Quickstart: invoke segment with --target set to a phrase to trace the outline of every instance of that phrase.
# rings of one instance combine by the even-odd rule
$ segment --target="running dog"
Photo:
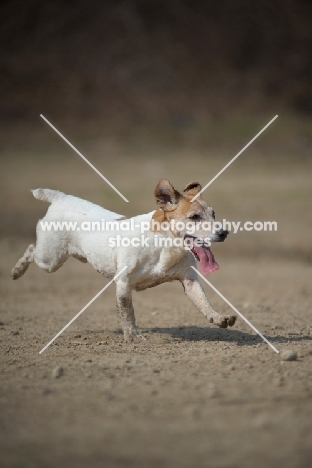
[[[182,194],[174,188],[167,179],[160,179],[154,192],[158,209],[143,215],[127,218],[85,200],[50,189],[37,189],[32,191],[35,198],[51,203],[44,218],[37,223],[37,245],[30,244],[11,272],[12,279],[17,279],[25,273],[31,263],[35,263],[42,269],[50,273],[56,271],[71,256],[83,262],[89,262],[102,275],[110,279],[115,278],[117,306],[121,317],[125,341],[129,341],[136,337],[142,337],[137,330],[132,300],[132,290],[140,291],[167,282],[177,280],[181,282],[186,294],[194,305],[213,323],[222,328],[234,325],[237,316],[221,316],[213,309],[198,280],[197,273],[193,270],[198,260],[201,273],[208,274],[219,268],[210,249],[211,242],[223,242],[229,233],[222,229],[216,230],[212,228],[208,231],[206,226],[212,226],[215,221],[214,209],[199,196],[193,202],[192,200],[201,190],[201,185],[196,182],[186,185]],[[76,229],[46,229],[47,223],[70,223]],[[83,226],[103,225],[105,220],[105,227],[110,223],[111,229],[83,229]],[[124,267],[123,273],[116,277]]]

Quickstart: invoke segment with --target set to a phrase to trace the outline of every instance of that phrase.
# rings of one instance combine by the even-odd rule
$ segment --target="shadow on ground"
[[[235,342],[240,346],[262,343],[263,341],[259,336],[248,333],[235,330],[214,329],[207,327],[201,327],[194,326],[190,327],[181,327],[159,328],[145,328],[142,332],[152,333],[169,334],[172,338],[187,341],[212,341]],[[295,336],[282,336],[284,335],[270,336],[266,334],[264,335],[269,341],[278,343],[293,342],[312,341],[312,337],[307,335]]]

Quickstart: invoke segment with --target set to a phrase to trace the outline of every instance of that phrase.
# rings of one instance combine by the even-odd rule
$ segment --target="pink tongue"
[[[210,248],[206,247],[199,247],[194,245],[193,249],[194,249],[200,260],[200,269],[201,273],[206,274],[208,274],[215,270],[219,269],[219,266],[215,260]]]

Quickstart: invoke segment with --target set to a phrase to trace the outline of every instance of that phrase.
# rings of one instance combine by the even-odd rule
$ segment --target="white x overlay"
[[[74,145],[67,140],[61,132],[54,127],[48,119],[41,114],[40,115],[40,116],[57,134],[75,151],[92,169],[114,190],[120,195],[120,197],[124,199],[124,201],[129,202],[129,200],[101,173],[89,160],[78,151]]]
[[[76,319],[120,276],[127,267],[126,265],[105,287],[100,290],[86,306],[84,306],[82,310],[72,318],[62,330],[58,332],[55,336],[39,353],[40,354],[44,352]],[[241,313],[203,276],[196,268],[192,266],[192,269],[196,271],[199,276],[233,309],[268,345],[277,353],[280,353]],[[107,183],[127,202],[129,201],[117,190],[115,186],[108,181],[74,146],[40,113],[40,116],[73,150]],[[216,176],[207,183],[197,195],[193,197],[192,202],[210,185],[240,156],[244,150],[252,144],[255,139],[269,127],[278,116],[277,114],[259,133],[251,140],[249,142],[245,147],[230,160]]]
[[[127,267],[126,265],[117,275],[115,275],[113,279],[98,292],[88,304],[83,307],[80,312],[75,315],[65,326],[62,330],[58,332],[52,340],[46,345],[42,349],[38,354],[42,354],[55,340],[57,338],[85,311],[109,286],[124,272]]]
[[[243,314],[230,303],[217,289],[217,288],[210,283],[195,267],[191,266],[192,269],[196,271],[199,276],[220,296],[243,320],[264,340],[276,353],[280,353],[279,352],[258,330],[253,326],[249,320],[245,318]]]

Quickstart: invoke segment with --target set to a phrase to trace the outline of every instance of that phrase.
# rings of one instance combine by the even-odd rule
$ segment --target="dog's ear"
[[[202,187],[198,182],[193,182],[188,184],[184,187],[183,192],[184,197],[188,198],[192,198],[195,196],[201,191]],[[197,198],[201,198],[201,194],[200,196]]]
[[[155,189],[154,193],[157,203],[161,209],[167,211],[171,211],[176,208],[178,202],[182,195],[176,190],[174,188],[171,184],[167,179],[160,179]]]

